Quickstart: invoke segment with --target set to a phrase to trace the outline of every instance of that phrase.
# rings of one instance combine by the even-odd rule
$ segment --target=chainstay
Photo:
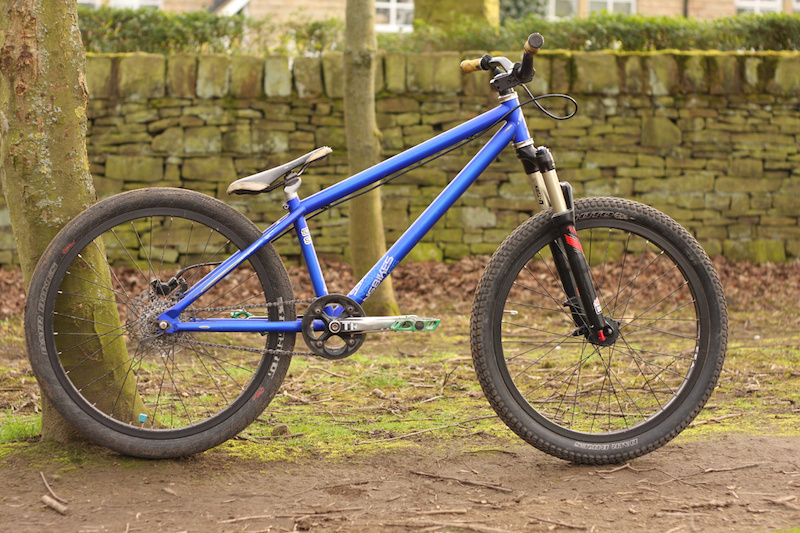
[[[219,312],[233,311],[247,309],[267,308],[292,305],[300,303],[310,303],[316,300],[316,298],[306,298],[293,300],[233,306],[198,308],[187,309],[186,313],[190,315],[202,312],[221,313]],[[292,356],[296,355],[313,356],[316,354],[309,352],[294,351],[271,349],[262,349],[213,343],[191,339],[184,341],[190,344],[214,348],[227,349],[231,349],[264,355]]]
[[[273,302],[253,304],[246,304],[233,306],[217,307],[191,308],[183,312],[190,315],[194,313],[205,312],[209,312],[216,313],[228,311],[234,311],[242,309],[248,309],[267,308],[294,305],[301,303],[309,303],[314,302],[317,298],[314,297],[310,298]]]
[[[214,348],[229,349],[254,353],[265,355],[292,356],[297,355],[314,356],[315,354],[308,352],[290,351],[286,350],[268,349],[262,349],[240,346],[228,345],[199,341],[193,339],[184,341],[188,344]]]

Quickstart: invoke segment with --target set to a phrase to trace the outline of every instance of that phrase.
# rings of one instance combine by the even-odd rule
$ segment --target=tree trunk
[[[0,173],[26,287],[46,246],[64,225],[96,200],[85,144],[87,124],[86,111],[88,96],[84,77],[85,55],[78,27],[76,0],[0,0],[2,15],[0,19],[0,162]],[[42,396],[43,412],[42,437],[64,441],[72,439],[77,435]],[[116,342],[101,350],[99,359],[90,370],[100,376],[129,359],[123,342]],[[100,316],[111,324],[119,324],[119,317],[114,304],[99,304],[95,308],[81,311],[87,318]],[[140,401],[131,388],[126,402]],[[101,278],[108,276],[108,268],[97,270]],[[87,287],[74,287],[79,292]]]
[[[446,28],[451,26],[465,16],[486,23],[491,26],[498,26],[500,22],[500,0],[414,0],[414,17],[421,20],[430,25]],[[535,6],[537,2],[525,2]]]
[[[344,64],[345,78],[344,110],[350,174],[354,174],[372,166],[379,161],[379,132],[376,125],[374,79],[377,55],[377,47],[374,26],[375,9],[374,0],[347,0]],[[381,202],[380,189],[376,189],[350,201],[349,218],[350,262],[357,280],[367,273],[386,251]],[[372,315],[399,315],[391,282],[388,276],[364,304],[365,310]]]

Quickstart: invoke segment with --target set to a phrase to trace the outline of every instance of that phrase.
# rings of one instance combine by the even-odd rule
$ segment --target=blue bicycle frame
[[[185,331],[231,332],[301,332],[301,321],[270,321],[265,318],[235,319],[198,319],[184,322],[179,320],[180,314],[216,283],[250,257],[256,250],[277,238],[293,225],[310,275],[316,296],[320,297],[328,294],[320,264],[315,251],[305,216],[429,157],[491,127],[499,122],[503,125],[389,249],[386,253],[356,285],[349,293],[349,297],[361,304],[370,295],[511,141],[518,145],[531,139],[516,93],[495,108],[437,136],[304,199],[292,198],[287,202],[288,213],[265,230],[261,237],[245,249],[238,251],[223,262],[191,288],[177,304],[159,316],[158,320],[168,322],[167,334]]]

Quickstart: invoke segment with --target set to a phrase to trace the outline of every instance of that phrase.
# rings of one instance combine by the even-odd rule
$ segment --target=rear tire
[[[482,388],[496,412],[515,433],[542,451],[572,462],[594,464],[621,462],[653,451],[675,437],[697,416],[714,389],[723,364],[727,341],[727,311],[721,284],[711,262],[696,240],[671,218],[647,206],[618,198],[591,198],[575,201],[576,227],[588,261],[604,316],[619,323],[620,336],[612,346],[593,345],[576,327],[550,255],[549,244],[559,236],[550,211],[536,215],[517,228],[495,252],[479,283],[472,309],[471,336],[473,360]]]
[[[31,282],[25,320],[26,336],[33,370],[43,390],[60,414],[88,439],[126,455],[148,458],[170,458],[196,453],[218,445],[243,430],[264,410],[276,393],[289,367],[296,334],[212,333],[161,334],[153,319],[175,303],[184,288],[154,288],[152,281],[167,282],[178,273],[188,288],[231,254],[253,243],[261,234],[254,224],[234,209],[210,197],[183,189],[143,189],[120,194],[94,205],[65,226],[42,255]],[[209,290],[182,314],[180,319],[230,317],[231,310],[210,310],[294,300],[288,276],[274,248],[267,244]],[[273,320],[295,320],[294,304],[265,306],[259,311]]]

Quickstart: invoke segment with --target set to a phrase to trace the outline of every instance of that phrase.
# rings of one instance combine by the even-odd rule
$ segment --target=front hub
[[[608,317],[604,317],[606,325],[602,330],[589,332],[588,330],[585,335],[588,341],[599,346],[610,346],[614,344],[619,337],[620,334],[618,322]]]

